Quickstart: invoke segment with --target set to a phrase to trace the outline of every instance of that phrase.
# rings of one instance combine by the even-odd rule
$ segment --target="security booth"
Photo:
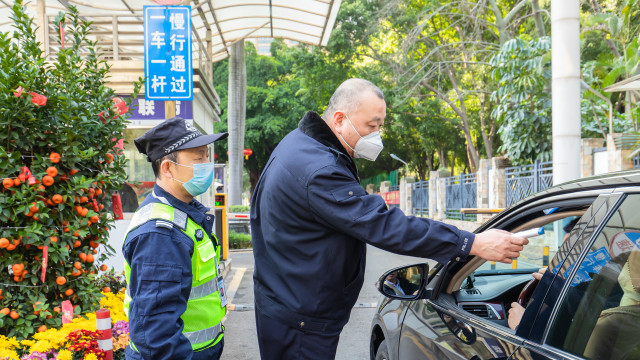
[[[227,194],[221,193],[215,193],[215,212],[214,233],[217,238],[221,243],[222,252],[221,257],[222,260],[228,260],[228,233],[227,210]]]

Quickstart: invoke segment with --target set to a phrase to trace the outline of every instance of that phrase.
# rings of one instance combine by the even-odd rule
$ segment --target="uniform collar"
[[[357,178],[357,169],[355,163],[344,147],[324,120],[316,113],[312,111],[308,111],[299,123],[297,128],[306,135],[326,146],[332,151],[344,156],[347,161],[348,165]]]
[[[205,215],[210,209],[194,199],[188,204],[178,199],[165,190],[156,183],[154,186],[152,196],[158,201],[164,203],[184,212],[193,220],[197,223],[202,225],[204,222],[206,215]]]

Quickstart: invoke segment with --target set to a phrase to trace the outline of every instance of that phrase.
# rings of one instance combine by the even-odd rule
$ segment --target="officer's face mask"
[[[342,134],[339,134],[342,139],[345,143],[354,153],[354,158],[362,158],[371,161],[375,161],[379,154],[383,150],[383,145],[381,137],[379,131],[373,132],[365,136],[361,136],[352,123],[346,113],[345,116],[349,122],[351,126],[360,138],[353,149],[342,136]]]
[[[214,177],[214,163],[203,163],[195,164],[192,166],[183,165],[169,160],[173,163],[180,166],[186,167],[193,168],[193,175],[192,179],[186,182],[183,182],[174,178],[171,179],[179,182],[183,184],[183,186],[188,193],[195,197],[207,191],[211,185],[213,181]]]

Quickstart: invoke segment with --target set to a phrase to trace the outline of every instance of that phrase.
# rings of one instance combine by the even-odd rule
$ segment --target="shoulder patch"
[[[170,229],[173,229],[173,224],[170,222],[161,220],[157,220],[156,223],[156,227],[162,227]]]

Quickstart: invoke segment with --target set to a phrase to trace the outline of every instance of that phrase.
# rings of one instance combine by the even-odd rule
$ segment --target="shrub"
[[[240,233],[231,230],[229,233],[229,248],[233,249],[237,249],[252,248],[252,240],[250,234]]]
[[[250,206],[240,205],[230,205],[228,208],[229,213],[238,213],[249,212],[250,210]]]
[[[104,85],[109,68],[105,61],[99,60],[95,43],[89,40],[90,23],[81,21],[75,9],[56,18],[55,23],[68,34],[60,40],[61,49],[54,62],[46,62],[36,39],[34,23],[24,10],[22,0],[16,0],[12,10],[15,32],[0,34],[0,151],[0,268],[12,270],[0,272],[0,308],[5,310],[0,315],[0,334],[21,339],[28,337],[44,324],[49,328],[62,326],[60,316],[53,311],[65,300],[73,302],[75,315],[98,309],[101,289],[95,286],[95,275],[98,271],[97,265],[114,252],[106,242],[113,219],[108,212],[111,200],[110,194],[121,187],[126,179],[125,170],[126,161],[116,146],[126,125],[127,101],[114,98],[115,92]],[[135,86],[134,97],[141,85],[140,80]],[[48,256],[48,263],[44,262],[45,252]],[[103,251],[96,255],[99,246]]]

